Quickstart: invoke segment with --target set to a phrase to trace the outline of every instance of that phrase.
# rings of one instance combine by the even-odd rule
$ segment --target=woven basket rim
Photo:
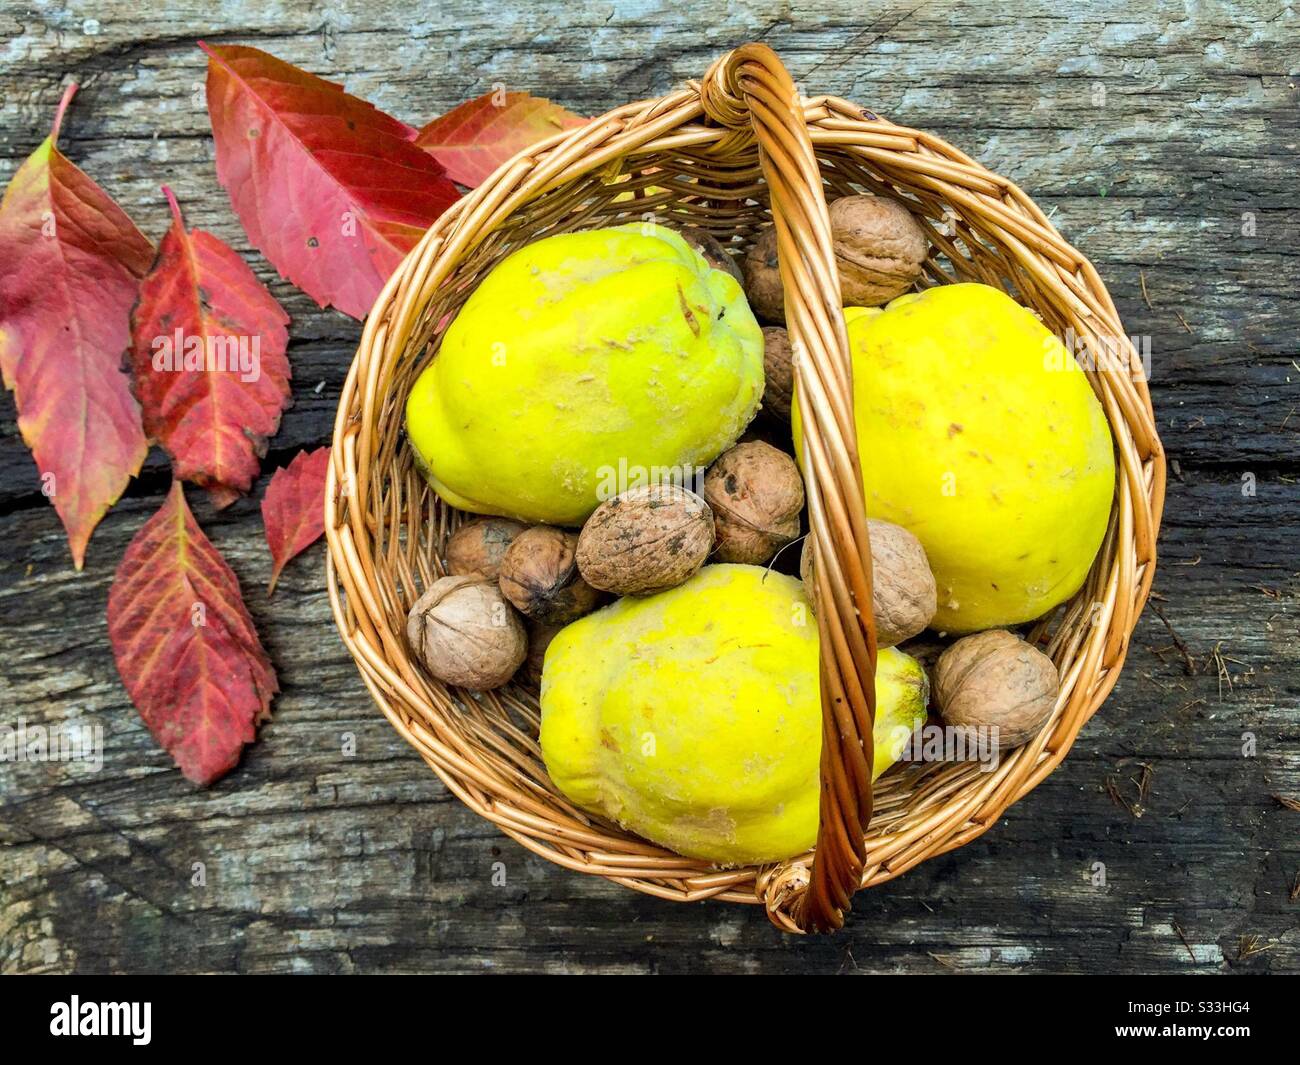
[[[397,612],[376,571],[398,563],[378,552],[366,506],[381,503],[386,472],[373,464],[384,432],[398,434],[400,424],[381,424],[394,365],[421,330],[426,305],[443,280],[501,225],[548,192],[601,172],[612,174],[632,161],[670,152],[725,152],[753,136],[740,122],[725,123],[733,98],[718,102],[717,63],[706,78],[661,97],[625,104],[574,130],[554,134],[518,154],[440,217],[394,273],[375,302],[339,400],[326,492],[327,586],[338,628],[380,710],[458,798],[529,850],[568,868],[598,875],[660,898],[688,901],[710,898],[764,905],[779,928],[801,930],[791,905],[807,892],[811,852],[775,865],[724,870],[678,856],[576,810],[555,794],[545,795],[522,772],[509,779],[507,754],[477,752],[460,741],[428,694],[439,687],[412,669],[401,632],[386,620]],[[1115,437],[1117,480],[1110,527],[1084,588],[1060,613],[1046,648],[1063,667],[1061,694],[1052,718],[1035,739],[1004,756],[992,772],[962,772],[909,794],[905,828],[864,836],[860,887],[876,885],[979,836],[1056,767],[1114,686],[1152,582],[1165,484],[1165,464],[1146,383],[1109,294],[1092,264],[1061,237],[1041,210],[1016,186],[931,134],[897,125],[838,96],[799,98],[798,115],[816,152],[847,151],[884,174],[949,204],[961,221],[1013,259],[1029,282],[1049,291],[1062,318],[1128,357],[1129,372],[1089,373]],[[518,697],[507,692],[490,696],[508,705]],[[522,733],[499,743],[528,746]],[[926,226],[938,248],[945,238]]]

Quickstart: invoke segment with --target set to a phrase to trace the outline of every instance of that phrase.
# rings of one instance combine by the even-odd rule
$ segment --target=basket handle
[[[823,185],[797,88],[774,51],[753,42],[724,55],[711,66],[699,88],[705,117],[733,131],[753,127],[774,219],[803,438],[803,461],[817,590],[823,732],[820,769],[820,819],[811,875],[800,863],[780,866],[759,877],[758,886],[773,922],[790,931],[831,931],[842,926],[853,893],[859,888],[866,860],[865,831],[872,813],[873,724],[875,711],[876,632],[871,610],[872,577],[864,498],[853,409],[853,376]],[[736,143],[727,137],[718,147],[730,151]]]

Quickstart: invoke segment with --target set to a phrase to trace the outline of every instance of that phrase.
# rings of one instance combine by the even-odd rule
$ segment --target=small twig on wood
[[[1140,271],[1139,275],[1141,291],[1145,302],[1149,310],[1154,310],[1147,288],[1144,271]]]
[[[1217,676],[1218,684],[1218,691],[1220,702],[1223,698],[1225,682],[1230,695],[1233,690],[1233,680],[1227,664],[1228,660],[1223,656],[1220,642],[1211,651],[1206,664],[1207,670],[1212,666]]]
[[[1131,785],[1137,794],[1135,799],[1129,798],[1121,787],[1116,775],[1108,775],[1105,782],[1105,790],[1108,796],[1115,805],[1126,810],[1133,818],[1141,818],[1146,811],[1144,804],[1151,787],[1154,770],[1150,763],[1137,763],[1140,769],[1137,776],[1129,777],[1127,783]]]
[[[1175,310],[1175,314],[1186,331],[1190,335],[1194,335],[1191,328],[1181,313]]]
[[[1254,585],[1249,587],[1260,592],[1271,599],[1277,600],[1281,600],[1281,593],[1278,589],[1265,586],[1261,585]]]
[[[1292,883],[1289,894],[1289,902],[1295,902],[1300,900],[1300,870],[1297,870]]]
[[[1264,941],[1257,935],[1250,934],[1240,936],[1238,959],[1240,961],[1271,949],[1273,945]]]
[[[1197,961],[1195,954],[1181,926],[1175,921],[1171,921],[1172,926],[1180,938],[1192,961],[1195,962]]]
[[[1275,793],[1270,796],[1282,807],[1289,810],[1300,812],[1300,797],[1277,794]]]
[[[1174,713],[1182,713],[1196,706],[1204,703],[1204,698],[1197,698],[1186,703],[1179,707]]]
[[[1159,682],[1151,672],[1142,673],[1142,678],[1155,687],[1159,688],[1163,692],[1167,692],[1171,690],[1168,686]]]
[[[1143,812],[1141,808],[1122,793],[1114,776],[1108,776],[1105,781],[1105,790],[1107,795],[1116,806],[1127,811],[1135,819],[1140,818]]]
[[[956,970],[957,967],[950,958],[933,952],[928,952],[928,955],[939,964],[945,968],[951,970]]]
[[[1144,803],[1149,793],[1154,774],[1154,770],[1150,763],[1139,763],[1140,767],[1140,772],[1138,777],[1135,782],[1138,794],[1138,804]]]
[[[1183,659],[1185,673],[1189,676],[1195,676],[1198,672],[1195,659],[1186,643],[1174,628],[1161,607],[1155,603],[1151,603],[1151,609],[1161,621]]]

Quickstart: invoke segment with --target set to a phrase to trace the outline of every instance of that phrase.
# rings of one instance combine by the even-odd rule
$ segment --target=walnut
[[[919,280],[929,247],[925,232],[902,203],[885,197],[857,195],[837,199],[828,206],[835,260],[840,281],[842,301],[845,306],[877,307],[908,291]],[[759,317],[774,323],[785,323],[783,286],[779,275],[776,230],[768,226],[751,247],[744,260],[745,289],[753,310]]]
[[[407,637],[414,653],[432,675],[445,682],[471,690],[488,690],[506,683],[524,660],[528,647],[522,623],[494,582],[471,576],[448,576],[435,581],[413,605],[407,619]]]
[[[794,376],[791,341],[786,330],[780,327],[770,326],[763,328],[765,385],[762,408],[781,420],[789,421],[794,400]]]
[[[892,523],[872,519],[867,522],[872,562],[872,607],[879,647],[892,647],[919,634],[929,625],[937,609],[936,583],[922,545],[910,531]],[[816,585],[813,579],[812,540],[810,536],[804,544],[800,567],[809,600],[816,606]]]
[[[503,557],[509,544],[528,527],[519,522],[504,518],[489,517],[474,520],[462,526],[447,541],[444,552],[448,571],[451,575],[478,576],[494,581],[498,578]]]
[[[751,308],[758,317],[770,322],[785,323],[784,290],[779,271],[777,248],[777,235],[774,227],[765,228],[746,254],[743,263],[744,288]]]
[[[934,669],[934,697],[945,722],[964,727],[998,727],[998,743],[1003,747],[1015,747],[1033,738],[1051,717],[1059,690],[1059,676],[1052,660],[1014,634],[1004,630],[990,630],[956,640],[939,658]]]
[[[599,601],[601,595],[582,579],[576,564],[575,553],[578,538],[576,534],[548,526],[535,526],[518,535],[506,550],[499,577],[500,588],[510,602],[530,618],[547,623],[566,623],[592,611]]]
[[[895,200],[882,197],[859,195],[836,199],[829,208],[834,250],[844,306],[880,306],[911,289],[920,276],[929,246],[925,233],[904,205]]]
[[[715,269],[721,270],[729,274],[739,283],[743,284],[743,274],[735,259],[726,250],[725,246],[714,236],[706,230],[690,226],[684,226],[677,229],[678,233]]]
[[[797,465],[789,455],[764,442],[752,441],[737,445],[721,455],[706,473],[703,489],[704,499],[713,510],[716,542],[715,557],[722,562],[761,564],[767,562],[778,549],[793,541],[800,532],[800,512],[804,504],[803,484]]]
[[[546,651],[553,639],[565,626],[561,624],[549,624],[526,619],[527,641],[528,645],[526,657],[516,676],[516,680],[533,687],[540,687]]]
[[[636,488],[604,502],[590,516],[579,537],[576,555],[580,572],[591,586],[619,595],[649,595],[681,584],[700,568],[713,545],[714,531],[713,513],[702,498],[676,484],[657,484]]]

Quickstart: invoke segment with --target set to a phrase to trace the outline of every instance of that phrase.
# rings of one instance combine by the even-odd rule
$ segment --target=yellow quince
[[[1107,529],[1115,481],[1114,446],[1105,413],[1070,351],[1031,313],[998,289],[980,284],[954,284],[899,297],[878,314],[845,313],[854,369],[855,413],[868,516],[902,525],[921,540],[936,578],[939,608],[931,627],[954,632],[970,632],[1034,620],[1074,594],[1084,582]],[[803,445],[797,408],[792,419],[797,449]]]
[[[626,598],[573,623],[557,634],[546,652],[541,689],[541,747],[550,778],[570,800],[680,854],[730,866],[779,860],[804,851],[815,843],[819,806],[819,764],[822,725],[817,624],[799,580],[754,565],[708,565],[681,586],[644,599]],[[899,650],[885,649],[877,661],[874,777],[894,762],[926,712],[928,681],[920,664]]]
[[[568,526],[581,524],[601,500],[642,482],[688,480],[737,439],[758,408],[764,386],[762,334],[737,281],[726,272],[714,269],[674,231],[646,222],[548,237],[513,252],[488,274],[447,328],[435,358],[415,382],[406,406],[407,431],[423,473],[444,501],[463,510]]]

